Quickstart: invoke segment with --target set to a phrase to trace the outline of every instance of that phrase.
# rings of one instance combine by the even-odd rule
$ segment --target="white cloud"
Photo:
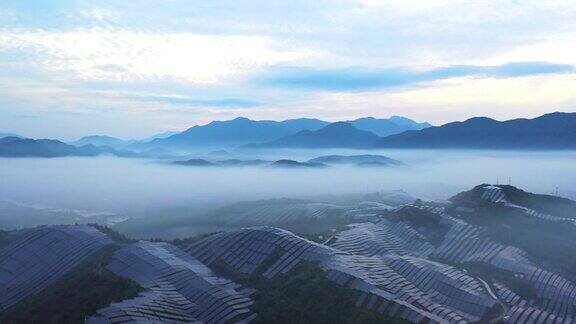
[[[431,69],[439,66],[468,65],[498,65],[512,62],[538,61],[576,65],[576,7],[571,0],[474,1],[462,0],[315,0],[271,1],[232,0],[192,2],[188,0],[79,1],[73,0],[28,1],[10,0],[0,5],[0,128],[8,122],[12,127],[29,122],[13,119],[17,114],[38,115],[46,121],[41,124],[26,124],[39,132],[80,134],[86,124],[103,133],[130,135],[125,132],[149,132],[153,128],[184,128],[194,123],[245,115],[249,117],[277,119],[306,116],[337,120],[369,115],[382,117],[397,114],[438,123],[480,115],[504,118],[535,115],[553,110],[573,110],[576,105],[574,75],[551,75],[509,79],[491,79],[462,78],[399,89],[353,93],[302,92],[258,87],[249,81],[251,76],[265,72],[268,67],[292,65],[329,69],[354,67],[368,70],[395,67]],[[196,99],[239,98],[256,101],[263,104],[241,111],[224,107],[190,107],[140,101],[138,95],[183,96]],[[78,113],[64,128],[58,127],[59,113]],[[133,122],[130,130],[114,121],[116,117]]]
[[[190,33],[154,33],[119,30],[96,29],[65,32],[38,31],[0,31],[0,50],[20,50],[27,64],[37,64],[46,70],[71,71],[83,79],[128,81],[139,80],[176,80],[198,84],[217,83],[229,78],[252,72],[269,65],[296,61],[315,54],[310,50],[283,48],[273,43],[268,37],[258,36],[232,36],[202,35]]]

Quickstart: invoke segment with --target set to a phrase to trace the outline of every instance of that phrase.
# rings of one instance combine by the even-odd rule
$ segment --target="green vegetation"
[[[206,233],[194,236],[181,239],[175,239],[170,242],[176,246],[185,250],[188,247],[194,243],[199,241],[212,235],[219,233],[220,232],[213,232],[209,233]]]
[[[410,207],[409,206],[397,211],[387,211],[382,214],[382,216],[394,222],[403,221],[408,223],[424,235],[429,243],[437,246],[443,241],[446,234],[450,229],[449,225],[440,223],[442,217],[427,210],[423,210],[415,207]]]
[[[576,268],[576,243],[573,239],[576,235],[576,226],[563,222],[551,222],[528,216],[520,211],[502,206],[493,206],[478,207],[472,212],[459,214],[459,217],[472,224],[484,226],[487,230],[486,234],[493,239],[507,245],[512,245],[522,249],[529,253],[533,260],[543,266],[549,266],[560,269],[571,274]]]
[[[97,224],[88,224],[91,226],[97,229],[108,236],[111,239],[117,243],[133,243],[137,241],[137,240],[129,238],[126,236],[117,232],[110,228],[110,227]]]
[[[532,209],[544,213],[559,217],[576,218],[576,202],[569,199],[550,195],[536,194],[524,191],[511,185],[498,185],[505,195],[507,200],[511,203]],[[484,187],[488,186],[488,184],[483,184],[473,188],[472,190],[460,193],[449,199],[457,205],[468,207],[489,207],[497,204],[481,199]]]
[[[473,190],[458,194],[451,199],[457,206],[470,207],[474,209],[469,212],[460,212],[456,209],[447,212],[457,215],[469,223],[486,227],[488,236],[502,243],[518,247],[529,253],[533,260],[543,266],[561,269],[567,273],[572,273],[576,267],[576,243],[573,239],[576,235],[576,227],[568,221],[562,222],[548,221],[526,215],[523,210],[507,207],[502,204],[491,203],[480,198],[481,192],[480,188],[486,185],[476,186]],[[567,199],[552,196],[532,194],[510,186],[498,186],[505,191],[506,196],[512,203],[542,211],[551,211],[555,204],[558,210],[566,210],[565,207],[575,203]]]
[[[469,271],[470,276],[479,277],[486,280],[489,282],[494,282],[494,281],[502,283],[511,290],[525,299],[537,301],[537,289],[531,282],[522,278],[514,276],[514,274],[497,268],[485,263],[473,262],[465,264],[465,268]]]
[[[97,253],[63,278],[40,293],[27,298],[0,315],[0,323],[83,323],[87,317],[93,314],[99,309],[113,302],[135,297],[143,289],[133,281],[117,276],[105,269],[106,264],[117,246],[112,245]]]
[[[326,276],[326,272],[315,263],[303,262],[284,275],[279,275],[272,279],[266,279],[260,274],[264,271],[281,257],[283,252],[278,248],[253,275],[248,276],[235,273],[225,264],[221,263],[212,265],[213,270],[223,276],[230,278],[245,286],[251,287],[257,290],[254,296],[255,303],[252,310],[259,315],[254,323],[397,323],[405,323],[404,321],[387,318],[377,312],[364,310],[354,306],[359,296],[359,292],[332,282]]]
[[[509,185],[500,185],[499,187],[503,190],[508,200],[513,203],[519,205],[530,208],[543,213],[554,215],[559,217],[576,218],[576,202],[569,199],[555,196],[530,193]]]
[[[114,225],[112,229],[131,238],[141,239],[160,238],[168,240],[194,236],[201,234],[214,232],[222,229],[207,216],[207,212],[213,210],[221,205],[214,203],[194,204],[196,203],[185,206],[152,209],[147,210],[143,213],[129,214],[130,219]]]

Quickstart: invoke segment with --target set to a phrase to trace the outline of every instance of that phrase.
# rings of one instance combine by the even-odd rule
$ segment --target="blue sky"
[[[27,136],[71,139],[90,134],[106,134],[127,138],[137,138],[168,130],[179,130],[216,119],[229,119],[241,116],[257,119],[283,119],[301,117],[343,120],[367,116],[382,117],[400,115],[437,124],[483,115],[499,119],[535,116],[553,111],[576,111],[576,7],[568,0],[524,1],[488,0],[484,1],[348,0],[285,1],[91,0],[3,0],[0,4],[0,132],[16,132]]]

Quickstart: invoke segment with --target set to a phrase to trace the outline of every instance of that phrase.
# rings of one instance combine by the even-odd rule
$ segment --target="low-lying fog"
[[[573,199],[576,193],[576,152],[444,151],[391,150],[363,152],[344,150],[308,150],[296,151],[269,152],[265,155],[251,155],[250,158],[265,158],[270,160],[288,158],[301,161],[327,154],[381,154],[406,163],[406,167],[375,168],[357,167],[332,167],[324,169],[280,169],[261,167],[241,167],[231,168],[177,166],[150,160],[111,158],[0,159],[0,199],[10,199],[24,204],[105,212],[139,212],[152,208],[156,208],[281,197],[305,198],[313,195],[372,192],[402,189],[416,196],[432,199],[445,199],[456,193],[481,183],[507,183],[510,176],[513,185],[539,193],[552,193],[557,186],[560,194]],[[217,157],[223,159],[233,157]]]

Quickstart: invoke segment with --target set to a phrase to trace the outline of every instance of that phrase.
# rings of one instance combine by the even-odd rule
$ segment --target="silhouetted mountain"
[[[286,168],[322,168],[327,167],[326,165],[321,163],[305,162],[300,162],[292,160],[282,159],[284,160],[280,160],[276,161],[270,165],[271,167]]]
[[[228,159],[226,160],[221,160],[216,162],[218,165],[223,166],[231,167],[242,166],[258,166],[267,164],[271,163],[270,161],[257,159],[253,160]]]
[[[358,129],[372,132],[377,135],[382,137],[390,135],[397,134],[410,130],[418,130],[433,126],[428,123],[419,123],[404,117],[394,116],[388,119],[378,119],[371,117],[361,118],[354,120],[348,122]]]
[[[489,118],[482,117],[472,118],[462,122],[455,122],[436,127],[432,127],[416,131],[408,131],[401,134],[393,135],[380,139],[374,147],[387,148],[469,148],[492,149],[576,149],[576,113],[551,113],[532,119],[517,119],[500,122]]]
[[[322,163],[330,165],[333,164],[342,164],[364,166],[384,166],[403,165],[403,163],[399,161],[383,156],[379,155],[355,155],[351,156],[335,155],[328,155],[315,158],[308,161],[308,162],[313,163]]]
[[[181,133],[177,131],[168,131],[153,135],[147,138],[138,141],[143,143],[152,141],[156,139],[160,139],[167,138],[174,135]]]
[[[7,137],[19,137],[21,136],[11,133],[0,133],[0,139]]]
[[[70,144],[77,146],[89,145],[100,146],[106,146],[114,148],[119,148],[124,147],[130,144],[132,142],[122,140],[114,137],[108,136],[94,135],[96,136],[89,136],[83,137],[77,141]]]
[[[296,119],[279,122],[275,121],[256,121],[245,118],[235,118],[237,119],[226,121],[215,121],[205,125],[199,126],[195,126],[181,133],[162,139],[156,139],[149,143],[149,145],[154,145],[186,148],[187,147],[233,147],[253,142],[261,142],[274,140],[306,129],[315,130],[325,126],[326,122],[314,119]]]
[[[95,156],[101,154],[103,151],[92,145],[87,145],[80,147],[69,145],[59,141],[55,140],[41,139],[37,140],[31,139],[24,139],[13,137],[2,138],[0,142],[0,156],[5,157],[52,157],[75,156]]]
[[[405,117],[399,116],[393,116],[388,119],[388,120],[398,125],[402,125],[414,127],[416,129],[421,129],[429,127],[433,127],[432,126],[431,124],[427,122],[419,123],[411,119]]]
[[[329,122],[324,121],[316,119],[306,118],[299,118],[297,119],[292,119],[279,122],[283,127],[287,129],[293,134],[305,130],[310,130],[312,131],[320,129],[330,124]]]
[[[380,138],[373,133],[366,131],[360,131],[349,123],[343,122],[336,122],[316,131],[311,131],[305,130],[293,135],[284,137],[274,141],[258,144],[252,144],[245,146],[248,148],[364,148],[371,147]]]
[[[211,167],[218,166],[218,165],[209,161],[202,159],[189,159],[191,160],[173,162],[173,164],[186,166],[205,167]]]
[[[0,137],[0,144],[4,143],[8,143],[9,142],[21,140],[21,138],[19,137],[11,136],[8,136],[4,137]]]
[[[129,151],[116,150],[107,146],[97,147],[90,144],[77,147],[77,146],[70,145],[57,140],[41,139],[25,139],[14,137],[5,137],[0,140],[0,157],[54,157],[77,156],[95,156],[107,154],[123,157],[138,157],[139,155]]]

